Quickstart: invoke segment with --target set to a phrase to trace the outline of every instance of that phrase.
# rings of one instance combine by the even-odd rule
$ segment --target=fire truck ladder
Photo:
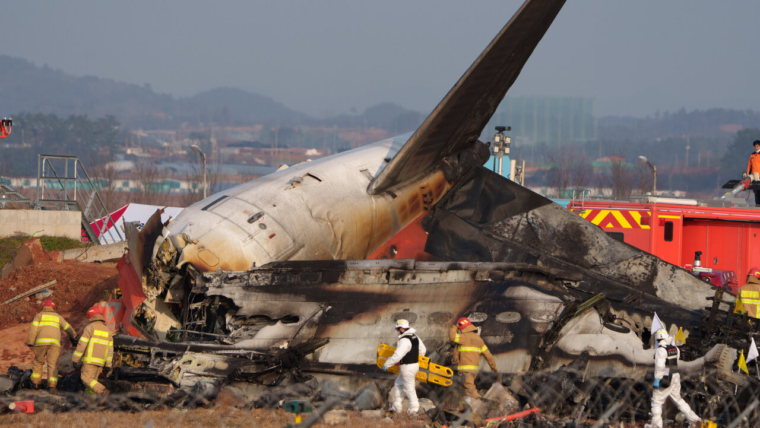
[[[38,156],[38,171],[35,209],[54,209],[78,211],[82,212],[82,227],[91,243],[106,244],[106,233],[111,242],[116,242],[124,239],[117,227],[108,227],[115,225],[109,211],[97,192],[98,187],[92,180],[84,167],[77,157],[73,156],[43,155]],[[94,223],[97,228],[97,233],[90,225]],[[59,176],[59,170],[64,173]]]

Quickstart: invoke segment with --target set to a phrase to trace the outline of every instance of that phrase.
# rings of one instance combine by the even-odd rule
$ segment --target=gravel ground
[[[232,408],[217,408],[215,409],[171,410],[136,413],[122,413],[109,411],[99,412],[87,412],[56,414],[49,413],[0,415],[0,425],[9,428],[34,427],[65,428],[106,427],[110,428],[187,427],[283,427],[294,422],[294,415],[281,410],[271,410],[263,409],[243,410]],[[334,425],[316,424],[315,427],[353,427],[412,428],[423,427],[431,421],[426,416],[411,417],[406,415],[396,416],[389,420],[364,418],[357,412],[348,411],[348,422]],[[309,416],[305,414],[304,419]]]

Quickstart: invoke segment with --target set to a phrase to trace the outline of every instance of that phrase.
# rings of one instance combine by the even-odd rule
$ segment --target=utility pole
[[[653,188],[652,192],[655,197],[658,194],[656,193],[657,177],[656,166],[649,162],[647,158],[643,156],[639,156],[638,159],[641,164],[645,164],[649,167],[653,174]],[[672,173],[670,177],[672,180]]]
[[[203,168],[203,198],[205,199],[207,196],[207,180],[206,173],[207,175],[206,160],[206,156],[197,145],[192,145],[191,150],[200,154],[202,160]]]
[[[689,159],[689,153],[690,147],[689,142],[690,138],[688,135],[686,138],[686,151],[685,168],[688,169]]]

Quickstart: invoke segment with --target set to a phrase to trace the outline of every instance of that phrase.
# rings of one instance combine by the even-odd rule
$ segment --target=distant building
[[[552,97],[525,96],[521,97],[506,97],[499,106],[484,131],[483,138],[490,142],[495,130],[495,126],[512,126],[512,131],[508,133],[513,139],[513,143],[531,145],[537,143],[545,143],[551,146],[560,146],[564,143],[594,141],[597,137],[597,130],[594,101],[592,98],[578,97]]]

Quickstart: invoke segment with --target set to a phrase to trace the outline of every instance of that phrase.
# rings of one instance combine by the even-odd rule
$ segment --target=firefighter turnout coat
[[[61,330],[65,331],[73,339],[76,335],[75,331],[63,317],[55,312],[52,307],[43,307],[41,312],[36,315],[33,320],[28,334],[27,345],[32,346],[46,346],[50,345],[60,347],[61,345]]]
[[[113,356],[113,343],[112,336],[108,328],[105,324],[103,315],[97,314],[90,318],[89,323],[83,332],[78,344],[77,348],[72,357],[72,362],[77,363],[81,360],[83,364],[89,364],[101,367],[111,367]]]
[[[455,325],[450,329],[449,334],[450,340],[458,345],[453,356],[453,363],[457,365],[458,372],[478,372],[481,354],[485,358],[489,366],[493,372],[497,372],[497,366],[494,358],[482,339],[476,332],[476,327],[470,324],[460,331]]]

